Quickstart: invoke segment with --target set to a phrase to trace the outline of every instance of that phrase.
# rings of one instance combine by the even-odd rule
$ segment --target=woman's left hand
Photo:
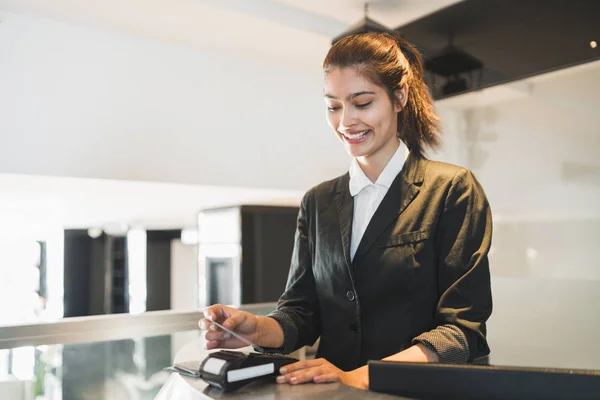
[[[277,382],[282,383],[297,384],[310,382],[319,383],[341,382],[346,385],[361,389],[368,389],[368,367],[366,366],[347,372],[341,370],[323,358],[301,361],[287,365],[280,369],[281,376],[277,376]]]

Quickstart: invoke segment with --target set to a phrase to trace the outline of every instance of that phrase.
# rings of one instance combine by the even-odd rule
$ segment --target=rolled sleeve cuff
[[[263,347],[264,350],[269,353],[277,353],[288,354],[294,351],[298,340],[298,331],[296,326],[291,317],[287,313],[277,310],[266,316],[273,319],[278,322],[281,327],[283,332],[284,342],[283,347],[277,348],[267,348]]]
[[[440,362],[446,363],[461,364],[467,362],[470,354],[467,339],[463,331],[455,325],[441,325],[431,331],[423,333],[412,340],[412,345],[421,344],[438,355]]]

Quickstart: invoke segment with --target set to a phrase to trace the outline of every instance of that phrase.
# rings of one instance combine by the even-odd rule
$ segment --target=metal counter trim
[[[29,324],[19,324],[0,327],[0,349],[7,349],[26,346],[34,346],[54,344],[67,344],[124,339],[135,337],[143,337],[164,335],[182,331],[198,329],[198,322],[203,316],[202,310],[179,311],[167,310],[147,312],[138,315],[124,314],[117,314],[67,318],[58,321]],[[244,305],[237,308],[259,315],[265,315],[275,309],[276,303],[261,303]]]

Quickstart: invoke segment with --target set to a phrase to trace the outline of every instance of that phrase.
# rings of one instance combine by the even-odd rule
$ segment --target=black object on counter
[[[369,361],[369,389],[373,391],[393,394],[422,399],[461,399],[514,400],[591,399],[600,399],[600,371],[548,368],[506,367],[496,366],[460,365],[433,363],[411,363],[376,361]]]
[[[297,359],[280,355],[253,353],[245,353],[237,351],[232,351],[222,350],[211,354],[200,364],[199,371],[199,376],[211,386],[215,386],[227,392],[233,391],[249,383],[259,380],[274,380],[279,373],[279,369],[284,366],[298,361]],[[174,368],[179,368],[176,364]]]

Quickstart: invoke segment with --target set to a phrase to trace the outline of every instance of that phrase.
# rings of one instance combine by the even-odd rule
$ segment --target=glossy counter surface
[[[133,315],[127,314],[72,318],[49,322],[4,326],[0,327],[0,399],[21,400],[69,400],[73,399],[98,400],[140,400],[153,399],[172,376],[162,369],[172,364],[174,357],[183,346],[199,338],[198,321],[203,315],[199,310],[184,311],[159,311]],[[240,308],[263,316],[274,308],[274,303],[244,305]]]
[[[399,399],[400,397],[354,389],[338,383],[330,384],[308,384],[296,385],[268,383],[251,384],[230,393],[224,393],[217,388],[211,387],[202,380],[179,376],[174,373],[158,395],[156,400],[179,399],[201,400],[208,399],[271,399],[289,400],[296,399],[331,399],[336,400],[383,399]],[[204,347],[204,338],[198,338],[183,346],[178,352],[175,358],[175,362],[203,360],[209,353]],[[252,351],[249,347],[241,351]]]
[[[310,384],[295,386],[270,384],[250,385],[231,394],[225,394],[210,388],[201,380],[186,379],[162,370],[176,361],[202,360],[208,352],[203,347],[202,333],[196,326],[202,315],[198,310],[185,311],[147,312],[142,315],[116,315],[66,319],[56,322],[0,327],[0,399],[21,400],[45,400],[74,399],[99,400],[194,399],[240,398],[259,399],[331,398],[358,399],[383,399],[396,397],[356,390],[337,384]],[[573,352],[571,359],[556,356],[557,349],[540,349],[533,345],[514,342],[523,351],[516,353],[499,346],[493,350],[492,364],[534,367],[580,368],[599,370],[597,359],[590,361],[586,353]],[[240,307],[258,315],[264,315],[274,308],[274,303]]]

